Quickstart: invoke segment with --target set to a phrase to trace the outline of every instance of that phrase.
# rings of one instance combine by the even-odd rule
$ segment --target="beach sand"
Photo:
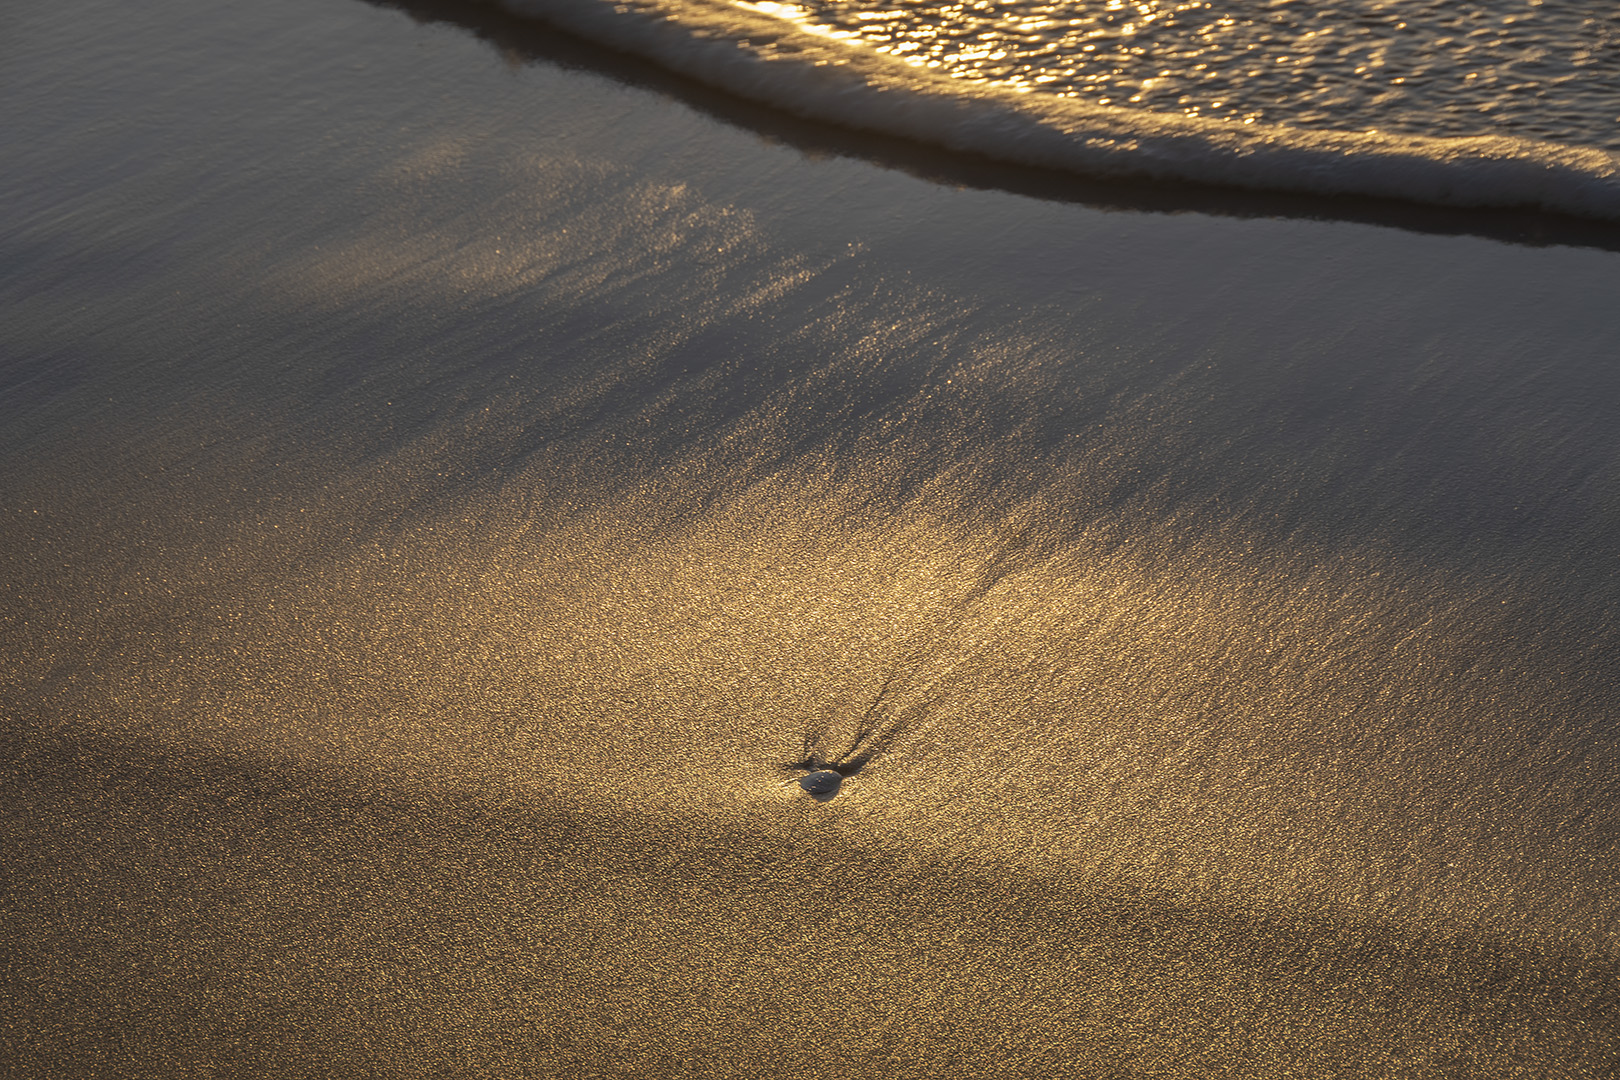
[[[1593,1076],[1614,1069],[1620,1042],[1617,473],[1620,244],[1600,225],[1093,182],[1012,170],[798,123],[515,21],[447,5],[156,3],[140,15],[90,0],[8,15],[0,383],[5,1008],[0,1053],[8,1075],[925,1076]],[[832,801],[812,802],[784,765],[861,746],[877,750]]]

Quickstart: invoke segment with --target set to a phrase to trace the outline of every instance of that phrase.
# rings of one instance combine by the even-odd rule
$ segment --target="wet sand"
[[[8,47],[4,250],[2,609],[8,1009],[0,1055],[18,1075],[458,1075],[1601,1076],[1617,1049],[1616,491],[1615,244],[1601,229],[1544,219],[1066,183],[793,124],[548,34],[457,9],[320,4],[202,9],[177,1],[134,23],[114,5],[25,8]],[[812,802],[783,764],[838,758],[869,728],[882,746],[830,802]]]

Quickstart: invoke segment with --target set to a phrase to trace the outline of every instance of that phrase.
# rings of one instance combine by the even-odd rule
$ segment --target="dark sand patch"
[[[1157,1074],[1390,1076],[1600,1076],[1614,1066],[1620,968],[1472,937],[1429,935],[1321,918],[1262,919],[1126,889],[1110,895],[870,844],[838,828],[714,833],[661,816],[584,814],[547,800],[441,797],[284,762],[11,734],[4,769],[8,1021],[0,1054],[23,1075],[488,1075],[587,1076],[934,1075],[1121,1076]]]

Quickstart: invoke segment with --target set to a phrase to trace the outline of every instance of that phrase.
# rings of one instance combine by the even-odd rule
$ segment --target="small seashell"
[[[799,785],[818,802],[830,801],[839,793],[844,777],[840,773],[830,770],[819,770],[810,773],[798,780]]]

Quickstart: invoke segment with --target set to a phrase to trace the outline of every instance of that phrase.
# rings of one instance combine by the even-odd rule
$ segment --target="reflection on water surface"
[[[996,0],[886,3],[881,0],[812,0],[802,4],[750,5],[961,77],[1127,108],[1335,130],[1376,130],[1435,136],[1512,135],[1620,151],[1613,106],[1619,84],[1604,59],[1620,44],[1620,18],[1587,5],[1542,4],[1541,0],[1403,3],[1375,0],[1305,3],[1268,0],[1093,0],[1053,3],[1042,0]]]

